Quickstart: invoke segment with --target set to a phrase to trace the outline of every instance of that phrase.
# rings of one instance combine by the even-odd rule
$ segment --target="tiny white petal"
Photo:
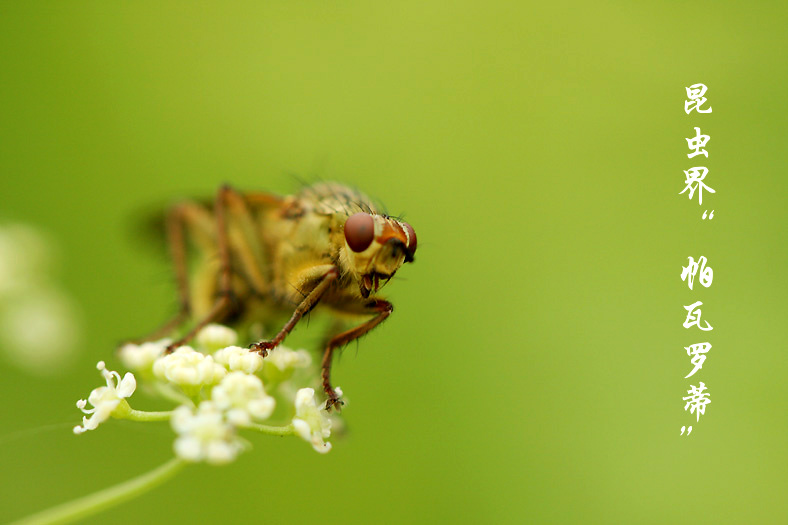
[[[271,352],[265,360],[266,365],[272,365],[276,367],[281,371],[285,371],[297,368],[308,368],[311,364],[311,356],[308,351],[302,349],[295,351],[281,345]]]
[[[177,456],[188,461],[198,461],[202,459],[203,453],[201,443],[196,437],[186,436],[177,438],[174,444],[174,450]]]
[[[251,418],[249,412],[237,408],[228,410],[226,414],[228,422],[230,422],[232,425],[240,427],[247,426],[251,423]]]
[[[133,394],[136,388],[136,380],[133,374],[129,372],[127,372],[121,381],[117,389],[117,395],[122,398],[126,398]]]
[[[292,423],[297,434],[303,439],[307,441],[311,441],[311,430],[309,424],[305,421],[301,419],[293,419]]]
[[[255,373],[263,367],[263,359],[259,354],[248,349],[235,346],[228,346],[217,351],[213,354],[216,362],[226,367],[231,371],[241,371],[250,374]]]
[[[170,420],[172,428],[178,433],[184,433],[188,431],[192,416],[192,410],[187,406],[180,406],[173,411]]]
[[[249,401],[247,408],[249,414],[258,419],[266,419],[273,413],[275,406],[275,400],[271,397],[266,397],[262,399],[254,399]]]
[[[171,339],[164,339],[154,342],[146,342],[139,345],[130,343],[120,348],[119,352],[119,356],[124,365],[131,370],[138,371],[149,370],[157,358],[163,356],[167,346],[171,343]]]
[[[212,352],[225,347],[231,346],[236,344],[238,340],[238,336],[236,332],[230,328],[219,324],[209,324],[200,331],[195,338],[198,345],[209,352]]]
[[[219,441],[214,441],[207,444],[206,459],[208,463],[215,464],[225,464],[234,460],[239,449],[231,445],[231,444]]]
[[[318,441],[313,440],[312,444],[314,449],[319,453],[327,453],[332,449],[332,444],[328,442],[323,442],[322,440]]]

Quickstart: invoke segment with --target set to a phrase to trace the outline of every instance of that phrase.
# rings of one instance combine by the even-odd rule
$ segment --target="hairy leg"
[[[214,243],[213,218],[208,210],[196,202],[184,202],[176,205],[168,211],[165,220],[166,237],[175,273],[178,295],[178,311],[175,316],[151,333],[134,341],[138,343],[158,339],[169,334],[187,319],[191,311],[191,306],[188,277],[186,231],[196,244],[204,246],[210,246]]]
[[[364,335],[388,318],[393,310],[393,305],[389,302],[381,299],[377,299],[367,306],[368,313],[375,313],[375,316],[362,324],[337,335],[331,339],[328,343],[322,359],[322,384],[327,397],[326,406],[326,410],[330,411],[333,407],[337,411],[342,403],[331,384],[330,376],[333,354],[335,350],[356,339]]]
[[[228,207],[232,208],[237,199],[238,193],[225,184],[219,190],[216,197],[214,209],[215,229],[215,245],[219,258],[218,293],[209,311],[182,337],[167,347],[166,352],[170,353],[176,348],[189,342],[207,324],[218,321],[228,314],[231,310],[233,293],[232,286],[232,268],[230,254],[230,243],[228,231]]]
[[[298,305],[289,320],[276,335],[273,339],[256,343],[250,346],[251,350],[259,352],[263,356],[267,355],[268,351],[278,346],[295,327],[302,317],[315,307],[324,293],[336,280],[339,274],[338,270],[334,266],[327,265],[316,269],[323,272],[317,285],[304,298]]]

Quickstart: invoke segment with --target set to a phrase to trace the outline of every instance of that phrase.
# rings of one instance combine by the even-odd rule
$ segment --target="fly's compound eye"
[[[348,218],[345,224],[344,231],[345,236],[348,246],[356,253],[362,252],[370,246],[374,238],[374,220],[372,216],[366,213],[360,212]]]
[[[406,245],[410,261],[407,262],[412,261],[414,255],[417,247],[417,239],[415,231],[409,223],[403,222],[402,225],[407,237],[407,243]]]

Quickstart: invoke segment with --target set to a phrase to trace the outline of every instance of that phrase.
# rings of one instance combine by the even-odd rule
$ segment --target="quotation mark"
[[[688,429],[684,426],[682,426],[681,429],[681,435],[684,435],[685,429],[687,429],[687,437],[692,431],[692,426],[689,426]]]
[[[702,218],[704,221],[707,217],[708,210],[707,210],[703,212]],[[708,219],[711,220],[713,219],[714,211],[713,209],[709,215],[708,214]]]

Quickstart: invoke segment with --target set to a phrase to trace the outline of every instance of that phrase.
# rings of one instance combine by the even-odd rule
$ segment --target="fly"
[[[285,197],[267,193],[241,193],[226,185],[221,187],[210,205],[189,200],[173,206],[166,215],[166,233],[175,269],[180,307],[177,315],[149,338],[168,332],[190,318],[195,323],[186,334],[166,348],[168,353],[191,340],[202,327],[213,322],[226,322],[267,312],[273,315],[291,315],[272,339],[252,343],[249,348],[264,357],[282,343],[303,317],[319,304],[339,315],[351,315],[366,319],[353,328],[329,335],[325,345],[321,366],[322,384],[327,397],[326,410],[339,409],[341,401],[331,384],[330,376],[333,353],[339,348],[369,332],[389,317],[393,309],[392,303],[376,295],[405,262],[413,262],[417,244],[416,233],[408,223],[381,213],[367,196],[352,188],[336,183],[320,183],[304,188],[299,194]],[[202,256],[189,268],[189,245],[194,245]]]

